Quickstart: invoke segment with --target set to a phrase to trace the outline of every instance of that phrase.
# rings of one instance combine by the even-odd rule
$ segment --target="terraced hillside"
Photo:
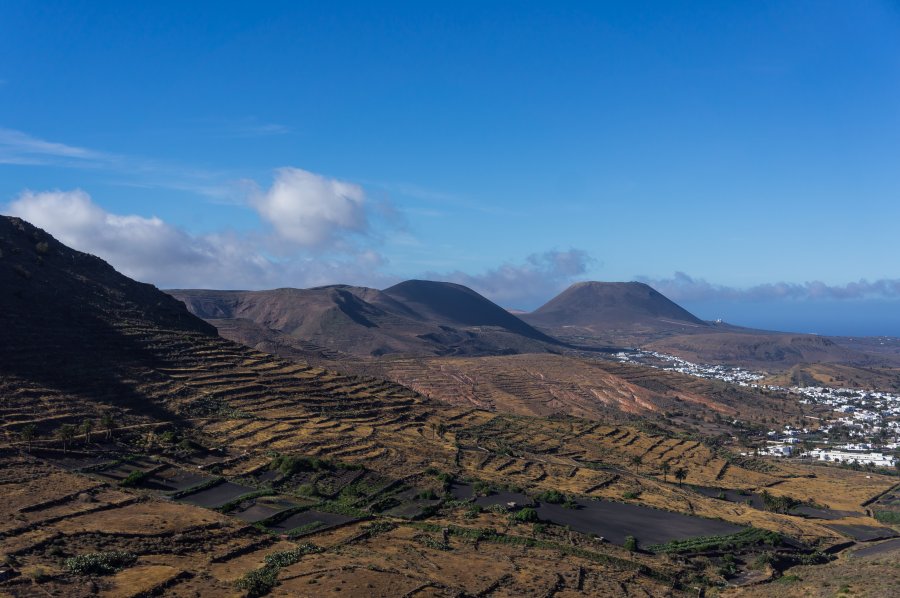
[[[896,533],[865,514],[862,503],[892,487],[893,478],[825,467],[801,468],[737,457],[691,436],[667,434],[658,429],[575,418],[516,416],[434,402],[397,383],[291,362],[224,340],[153,288],[129,281],[98,260],[65,248],[28,224],[3,218],[1,271],[5,309],[0,379],[0,548],[3,562],[0,593],[15,596],[89,596],[366,595],[371,596],[694,595],[694,588],[734,585],[775,576],[788,565],[828,561],[824,551],[852,542],[877,542]],[[789,510],[804,503],[819,519]],[[761,557],[769,564],[762,571],[753,567]]]
[[[647,367],[606,360],[557,355],[516,355],[499,357],[410,359],[383,359],[369,363],[369,367],[351,366],[401,383],[431,398],[452,404],[470,404],[480,408],[525,415],[547,416],[564,414],[593,419],[625,420],[643,418],[677,430],[696,430],[714,434],[728,430],[728,423],[736,419],[748,422],[769,422],[774,417],[780,421],[795,423],[810,414],[803,411],[804,407],[789,397]]]
[[[892,534],[865,515],[858,505],[892,483],[877,476],[823,468],[811,484],[802,469],[735,461],[697,441],[575,419],[560,421],[497,415],[480,410],[438,409],[417,420],[396,411],[373,423],[365,409],[344,417],[266,401],[262,392],[253,406],[248,372],[271,369],[274,376],[299,377],[310,374],[250,363],[238,387],[233,376],[184,378],[191,385],[228,388],[215,404],[216,412],[179,424],[116,428],[112,440],[77,438],[66,452],[57,440],[14,441],[1,448],[4,526],[0,530],[7,561],[19,575],[0,586],[14,596],[51,591],[73,596],[93,587],[109,595],[136,595],[164,587],[166,595],[227,595],[272,572],[272,594],[317,596],[345,593],[392,596],[400,591],[426,595],[540,595],[555,589],[592,595],[621,591],[664,595],[696,583],[725,583],[726,577],[696,560],[677,560],[620,547],[622,532],[648,544],[671,537],[709,536],[726,523],[779,533],[791,540],[777,550],[786,564],[848,540],[834,523]],[[800,500],[841,497],[825,506],[843,510],[834,521],[818,521],[706,495],[699,488],[737,489],[750,495],[763,491]],[[525,504],[523,493],[550,502],[548,491],[577,499],[576,507],[553,514],[553,503],[539,508],[542,517],[571,516],[570,528],[518,521],[506,506],[510,498]],[[132,554],[134,561],[111,575],[77,573],[70,559],[116,553]],[[482,492],[474,503],[442,496],[449,476]],[[753,542],[736,549],[738,571],[752,563],[767,545]],[[632,510],[612,519],[592,514],[610,508]],[[688,473],[676,484],[672,472],[682,468]],[[592,540],[590,532],[608,537],[611,543]],[[174,376],[190,376],[184,368]]]

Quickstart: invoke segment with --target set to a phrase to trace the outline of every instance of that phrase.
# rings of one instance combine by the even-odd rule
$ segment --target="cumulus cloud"
[[[586,273],[589,266],[594,260],[584,251],[576,249],[565,251],[552,251],[529,255],[522,264],[505,264],[479,275],[470,275],[460,271],[445,274],[429,273],[427,277],[454,282],[468,286],[496,302],[508,306],[526,308],[536,307],[545,302],[564,288]]]
[[[276,259],[263,250],[267,242],[263,237],[223,233],[207,235],[193,235],[158,218],[110,213],[99,206],[82,189],[73,191],[23,192],[5,210],[45,229],[66,245],[101,257],[128,276],[166,288],[236,288],[255,289],[282,286],[306,287],[348,281],[377,285],[392,282],[378,270],[384,262],[378,253],[370,250],[350,251],[335,257],[326,258],[295,254]]]
[[[365,208],[365,196],[361,187],[351,183],[324,177],[298,168],[282,168],[277,170],[273,185],[264,193],[258,193],[250,202],[265,222],[269,223],[282,240],[302,247],[321,248],[339,241],[349,232],[361,233],[367,231],[368,225]]]
[[[666,296],[676,301],[746,301],[759,302],[789,300],[803,301],[820,300],[841,300],[887,298],[900,298],[900,279],[882,279],[870,282],[865,280],[839,285],[829,285],[819,281],[796,283],[779,282],[762,284],[746,288],[738,288],[710,283],[703,279],[692,277],[682,272],[676,272],[671,278],[655,279],[643,277],[638,279],[652,286]]]

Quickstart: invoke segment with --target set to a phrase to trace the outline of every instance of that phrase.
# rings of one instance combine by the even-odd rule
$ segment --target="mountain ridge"
[[[280,347],[279,354],[296,355],[296,351],[315,359],[309,352],[310,345],[358,356],[377,356],[386,354],[455,355],[504,354],[523,352],[543,352],[560,345],[559,341],[534,328],[469,288],[451,283],[413,280],[400,283],[384,290],[346,285],[332,285],[302,289],[285,288],[259,291],[226,291],[191,289],[174,289],[167,291],[174,297],[184,302],[190,312],[205,318],[233,340],[269,350]]]
[[[580,327],[596,333],[605,330],[626,328],[645,329],[670,329],[674,327],[709,327],[708,323],[695,316],[645,283],[635,282],[612,282],[586,281],[573,284],[534,311],[522,315],[522,319],[534,325],[549,329],[564,327]]]

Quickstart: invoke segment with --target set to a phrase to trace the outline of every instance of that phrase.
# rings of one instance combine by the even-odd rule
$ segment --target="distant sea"
[[[703,320],[721,319],[730,324],[760,329],[837,336],[885,336],[900,337],[900,300],[793,301],[787,300],[779,302],[684,302],[680,304]]]

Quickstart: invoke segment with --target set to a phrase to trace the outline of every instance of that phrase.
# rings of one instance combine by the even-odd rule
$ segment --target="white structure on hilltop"
[[[822,449],[816,449],[809,452],[809,454],[812,458],[824,461],[866,464],[883,467],[891,467],[895,466],[897,461],[895,457],[878,452],[873,452],[869,453]]]

